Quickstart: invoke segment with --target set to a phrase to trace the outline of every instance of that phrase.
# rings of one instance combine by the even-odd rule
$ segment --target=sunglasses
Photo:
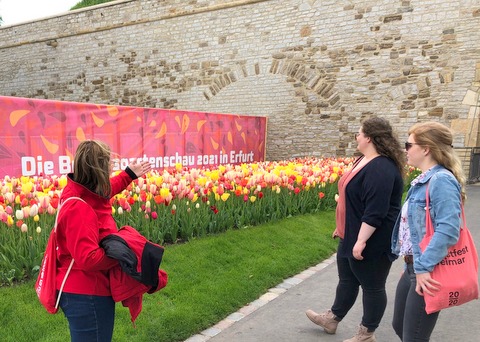
[[[420,144],[408,142],[405,142],[405,150],[407,151],[414,145],[418,145]]]

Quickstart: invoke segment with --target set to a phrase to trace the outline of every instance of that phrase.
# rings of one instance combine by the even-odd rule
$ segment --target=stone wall
[[[352,155],[355,151],[354,135],[362,119],[374,115],[387,117],[396,128],[402,140],[406,139],[406,129],[417,121],[440,120],[456,130],[455,146],[480,146],[478,134],[480,71],[480,0],[421,0],[415,1],[383,0],[348,1],[336,0],[129,0],[109,3],[34,22],[0,28],[0,95],[127,105],[268,116],[267,159],[272,160],[305,155],[327,156]]]

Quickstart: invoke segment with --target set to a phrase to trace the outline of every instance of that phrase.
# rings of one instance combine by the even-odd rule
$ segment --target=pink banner
[[[148,160],[155,169],[174,167],[179,162],[185,167],[196,168],[216,166],[222,164],[237,164],[264,161],[265,157],[266,128],[267,118],[255,116],[222,114],[151,108],[104,105],[0,96],[0,177],[7,175],[14,176],[59,175],[71,172],[74,153],[79,143],[86,139],[99,139],[109,144],[113,152],[119,155],[115,169],[123,169],[134,159]]]

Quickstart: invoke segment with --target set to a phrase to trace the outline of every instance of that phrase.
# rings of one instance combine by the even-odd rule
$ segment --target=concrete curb
[[[213,326],[187,339],[183,342],[205,342],[241,320],[261,307],[267,304],[310,277],[321,271],[336,261],[336,253],[329,258],[316,265],[311,267],[292,277],[286,279],[275,287],[268,290],[268,292],[264,294],[256,300],[246,305],[236,312],[231,314],[224,319]]]

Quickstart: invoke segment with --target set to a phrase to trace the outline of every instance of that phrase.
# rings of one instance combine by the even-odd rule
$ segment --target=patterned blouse
[[[411,242],[410,231],[408,223],[408,198],[402,206],[400,222],[399,229],[400,256],[413,255],[412,244]],[[427,170],[419,175],[411,182],[411,186],[415,185],[424,178],[426,174],[429,170]]]

